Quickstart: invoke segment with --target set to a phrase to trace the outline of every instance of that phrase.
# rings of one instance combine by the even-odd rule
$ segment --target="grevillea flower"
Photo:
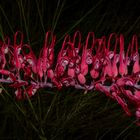
[[[65,37],[59,52],[55,56],[54,52],[56,40],[56,37],[51,30],[46,33],[43,49],[42,47],[38,57],[34,54],[31,46],[27,44],[24,44],[22,31],[17,31],[14,36],[13,44],[9,37],[5,37],[4,41],[0,40],[0,83],[7,83],[11,87],[15,89],[15,95],[18,100],[24,99],[28,97],[32,97],[36,93],[39,88],[46,88],[48,87],[61,89],[63,86],[68,87],[72,86],[77,89],[90,90],[96,90],[100,91],[110,98],[117,102],[123,109],[128,116],[133,114],[129,108],[131,104],[135,107],[135,115],[137,119],[137,124],[140,125],[140,84],[139,86],[140,78],[140,66],[139,61],[140,61],[138,49],[139,49],[137,36],[133,35],[132,39],[129,44],[129,45],[125,47],[124,39],[123,33],[119,35],[115,33],[110,33],[108,40],[106,36],[102,36],[101,38],[96,38],[93,32],[89,32],[86,39],[85,43],[82,42],[82,37],[80,31],[76,31],[72,38],[68,33]],[[53,61],[55,57],[56,61]],[[1,88],[0,92],[2,92]],[[125,52],[126,47],[127,49]]]

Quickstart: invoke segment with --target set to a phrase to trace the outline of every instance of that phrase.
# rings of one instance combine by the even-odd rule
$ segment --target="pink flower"
[[[96,38],[93,32],[89,32],[87,36],[85,44],[82,41],[82,36],[80,32],[76,31],[72,38],[68,33],[65,37],[59,52],[58,54],[54,54],[55,45],[56,41],[56,37],[50,30],[46,34],[45,39],[43,47],[40,52],[38,59],[35,55],[32,49],[28,44],[24,44],[23,39],[23,34],[19,31],[17,31],[14,36],[14,43],[10,42],[10,38],[6,37],[4,41],[0,41],[0,83],[7,83],[11,87],[15,89],[15,95],[18,100],[27,98],[27,96],[32,97],[36,93],[39,88],[43,88],[48,87],[61,89],[63,86],[68,87],[75,87],[76,89],[91,90],[96,90],[100,91],[118,103],[126,113],[126,114],[130,116],[134,113],[129,110],[129,105],[133,104],[135,108],[135,114],[137,121],[138,125],[140,125],[140,84],[139,86],[140,78],[140,70],[138,46],[138,40],[136,35],[133,36],[131,41],[127,47],[127,51],[125,53],[124,38],[123,34],[118,35],[115,33],[111,33],[108,39],[105,35],[100,38]]]
[[[123,76],[127,74],[128,72],[127,63],[125,58],[124,45],[124,38],[122,34],[120,36],[120,56],[119,54],[120,58],[120,61],[119,72],[121,76]]]

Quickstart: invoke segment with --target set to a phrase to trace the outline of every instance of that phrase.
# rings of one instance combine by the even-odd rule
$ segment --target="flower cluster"
[[[112,33],[109,37],[103,36],[100,38],[96,38],[93,32],[89,32],[86,39],[85,44],[81,40],[81,33],[78,31],[74,33],[73,37],[67,34],[65,37],[59,52],[57,56],[54,52],[54,48],[56,44],[56,36],[50,31],[47,32],[45,38],[44,45],[38,57],[36,57],[32,49],[28,44],[24,44],[23,39],[23,34],[19,31],[14,34],[14,42],[12,43],[9,38],[10,37],[5,37],[4,41],[0,41],[0,83],[7,83],[11,87],[15,88],[15,94],[17,99],[25,99],[27,94],[30,97],[34,95],[39,88],[50,87],[55,87],[61,89],[63,86],[68,87],[72,86],[77,89],[90,90],[97,90],[102,92],[119,103],[122,107],[126,114],[130,116],[132,114],[129,108],[130,103],[134,105],[136,110],[135,113],[139,126],[140,114],[140,87],[139,83],[140,79],[140,67],[139,60],[138,43],[137,36],[133,35],[132,39],[128,45],[124,48],[124,37],[122,34],[118,35],[116,33]]]

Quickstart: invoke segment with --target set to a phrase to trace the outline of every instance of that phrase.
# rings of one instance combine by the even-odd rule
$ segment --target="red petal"
[[[78,79],[81,84],[85,84],[86,83],[86,79],[83,74],[80,73],[78,76]]]
[[[54,77],[54,73],[52,69],[49,69],[47,72],[47,74],[48,78],[52,79]]]
[[[75,76],[75,69],[73,68],[68,68],[68,76],[71,76],[73,79]]]
[[[16,98],[17,100],[21,100],[22,98],[22,92],[21,88],[17,88],[17,90],[15,92]]]

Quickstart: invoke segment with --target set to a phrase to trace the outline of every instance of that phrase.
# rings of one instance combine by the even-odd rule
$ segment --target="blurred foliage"
[[[127,117],[119,105],[106,97],[103,93],[92,91],[86,94],[81,90],[76,90],[72,88],[67,89],[63,88],[60,92],[56,89],[41,89],[36,95],[30,99],[22,101],[16,101],[14,95],[14,90],[9,89],[2,85],[6,88],[0,97],[0,139],[18,139],[23,140],[27,139],[58,140],[100,140],[105,138],[114,140],[121,139],[129,139],[138,140],[140,136],[140,127],[136,126],[134,117]],[[96,36],[100,37],[104,35],[108,35],[113,32],[125,34],[125,42],[128,43],[133,34],[137,34],[140,38],[140,28],[139,24],[140,20],[139,11],[139,2],[127,0],[127,2],[120,0],[114,0],[110,1],[104,0],[83,0],[85,1],[77,0],[71,1],[65,0],[12,0],[14,1],[6,0],[0,1],[0,32],[1,38],[6,35],[10,36],[12,41],[14,33],[18,30],[21,30],[25,36],[25,42],[30,44],[33,50],[37,55],[42,46],[46,31],[53,30],[57,36],[56,53],[60,48],[64,37],[68,32],[71,36],[77,29],[82,32],[83,43],[89,31],[94,31]]]

